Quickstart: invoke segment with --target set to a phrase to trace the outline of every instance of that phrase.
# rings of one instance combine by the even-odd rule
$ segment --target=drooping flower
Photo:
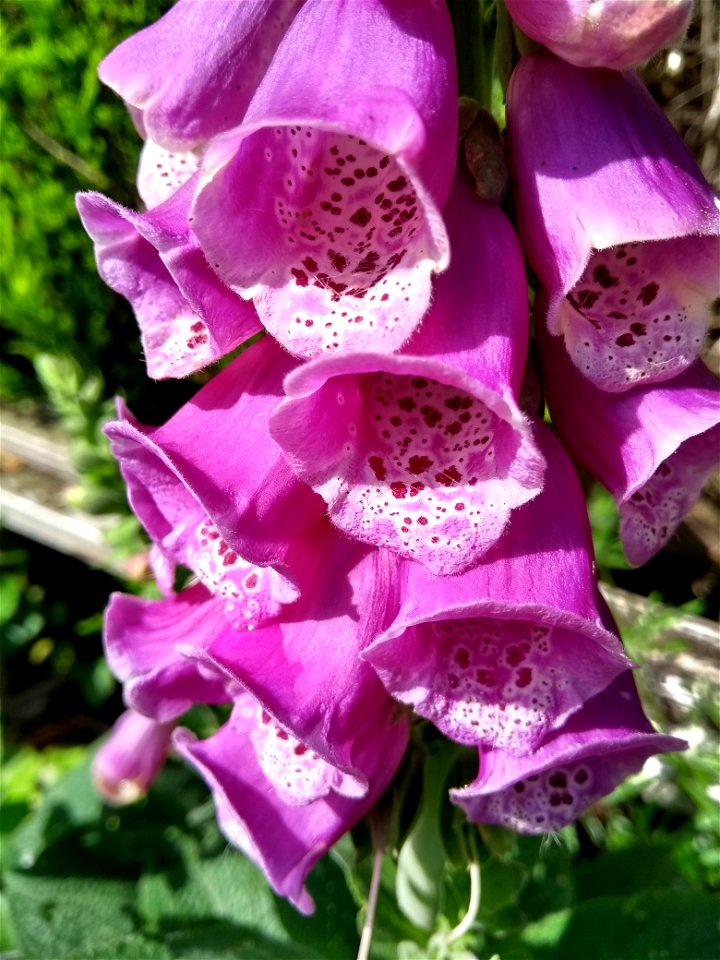
[[[94,242],[98,271],[109,287],[129,299],[140,328],[148,375],[156,379],[186,376],[217,360],[262,329],[255,308],[223,285],[209,266],[186,220],[193,187],[189,183],[160,205],[144,213],[137,213],[97,193],[79,193],[76,202],[84,227]]]
[[[407,728],[400,722],[382,732],[379,739],[361,744],[356,757],[367,773],[368,787],[363,796],[347,796],[332,767],[276,725],[251,698],[237,697],[231,718],[216,734],[200,742],[187,730],[177,730],[173,741],[179,753],[203,775],[212,791],[220,827],[227,838],[263,870],[273,889],[307,915],[315,906],[304,885],[308,872],[338,839],[359,821],[380,797],[396,770],[406,746]]]
[[[273,594],[272,570],[255,568],[229,594],[223,578],[197,584],[159,601],[115,594],[106,614],[105,641],[108,663],[123,684],[127,704],[172,727],[183,712],[196,703],[233,703],[231,719],[209,739],[198,743],[188,730],[178,729],[173,740],[180,754],[200,770],[213,791],[220,825],[227,837],[264,870],[273,888],[307,914],[314,907],[303,885],[307,873],[328,848],[372,807],[394,774],[407,744],[408,723],[360,652],[391,617],[396,597],[393,557],[341,538],[323,517],[304,538],[305,553],[297,575],[300,598],[295,603],[278,605]],[[156,506],[173,502],[172,488],[154,500],[158,485],[133,491],[147,521]],[[185,502],[178,496],[175,516],[163,515],[162,523],[175,523],[179,556],[186,556]]]
[[[538,443],[549,463],[545,485],[539,496],[514,512],[507,531],[478,567],[458,577],[435,578],[416,563],[401,564],[401,607],[393,622],[362,655],[373,664],[392,697],[408,704],[448,736],[464,744],[498,747],[512,755],[523,755],[534,748],[630,665],[596,586],[592,546],[583,493],[571,462],[547,427],[536,425]]]
[[[409,336],[429,305],[431,274],[448,265],[448,244],[440,212],[449,192],[456,151],[457,107],[452,31],[446,5],[438,0],[381,2],[307,0],[289,27],[239,128],[211,143],[201,163],[201,181],[192,212],[192,223],[211,265],[233,290],[253,299],[265,327],[295,355],[309,357],[349,349],[395,350]]]
[[[186,152],[198,149],[214,136],[240,123],[281,39],[301,4],[300,0],[215,0],[210,5],[204,0],[179,0],[163,17],[119,44],[99,65],[99,78],[124,99],[141,136],[170,151]]]
[[[316,539],[299,575],[300,597],[274,620],[253,630],[249,642],[239,643],[229,631],[219,634],[206,651],[197,654],[199,662],[214,665],[233,683],[247,688],[277,722],[334,766],[346,771],[356,782],[358,794],[367,787],[363,773],[352,760],[358,739],[375,739],[397,714],[397,707],[390,698],[372,667],[359,656],[392,619],[397,599],[395,558],[386,551],[374,550],[348,540],[323,521],[315,530]]]
[[[551,336],[541,321],[538,325],[545,377],[546,402],[569,453],[614,494],[620,510],[620,535],[627,558],[634,565],[642,565],[667,543],[678,525],[698,497],[706,480],[720,460],[720,384],[700,360],[667,383],[637,387],[624,393],[609,393],[598,388],[579,371],[566,351],[562,338]],[[543,294],[536,298],[536,314],[541,320],[545,304]]]
[[[719,385],[698,359],[711,303],[720,288],[720,214],[718,203],[682,143],[638,79],[631,74],[578,69],[549,56],[523,57],[509,86],[508,119],[516,177],[520,232],[529,258],[541,282],[535,312],[547,401],[553,420],[572,455],[612,491],[621,509],[621,534],[629,561],[641,565],[663,546],[693,502],[718,457]]]
[[[517,403],[527,353],[528,327],[524,266],[515,234],[500,208],[479,203],[459,177],[445,213],[454,249],[452,266],[437,282],[433,304],[419,331],[399,354],[387,356],[380,350],[316,358],[291,371],[285,382],[286,398],[271,417],[271,431],[298,476],[319,492],[328,504],[331,521],[351,536],[412,558],[439,574],[456,573],[473,566],[503,533],[512,511],[535,496],[541,490],[544,463]]]
[[[692,12],[693,0],[505,0],[508,11],[515,22],[528,36],[545,46],[558,56],[580,67],[605,67],[623,70],[637,65],[653,56],[683,33]]]
[[[574,821],[585,809],[612,790],[627,776],[638,771],[649,757],[657,753],[681,750],[687,746],[683,740],[657,733],[646,718],[640,705],[631,672],[627,671],[570,717],[562,728],[549,734],[535,750],[518,756],[497,748],[482,748],[479,752],[480,769],[477,779],[467,787],[451,790],[451,800],[462,807],[471,821],[497,824],[522,833],[537,834],[561,829]]]
[[[295,477],[268,431],[268,418],[282,395],[282,378],[296,363],[268,337],[252,345],[207,384],[165,424],[155,428],[142,427],[121,407],[121,420],[108,425],[106,431],[128,487],[130,503],[155,544],[154,567],[162,589],[169,590],[176,562],[194,571],[212,590],[225,583],[229,592],[246,578],[248,564],[274,567],[272,596],[281,603],[295,596],[293,568],[302,564],[302,536],[325,511],[323,500]],[[296,564],[292,558],[296,545],[301,553]]]
[[[580,69],[548,55],[524,56],[513,73],[508,92],[508,130],[515,177],[519,229],[525,252],[547,294],[546,325],[551,334],[563,337],[568,354],[584,376],[605,392],[620,393],[641,384],[660,383],[674,378],[698,357],[707,323],[709,305],[718,294],[720,251],[720,212],[716,198],[679,137],[639,79],[631,73]]]
[[[131,709],[124,712],[116,722],[108,737],[101,745],[93,759],[92,766],[92,779],[97,790],[107,801],[115,805],[123,805],[135,802],[146,794],[159,771],[165,763],[175,723],[161,723]]]

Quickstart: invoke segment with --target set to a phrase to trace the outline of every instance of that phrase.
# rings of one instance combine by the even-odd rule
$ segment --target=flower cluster
[[[121,403],[107,432],[134,510],[152,541],[151,560],[163,600],[114,595],[107,612],[105,638],[109,665],[124,685],[128,711],[96,758],[96,783],[109,798],[122,802],[145,791],[171,745],[207,779],[225,836],[263,868],[272,886],[304,912],[313,908],[303,882],[315,861],[377,802],[401,764],[413,715],[478,753],[475,781],[450,792],[470,819],[537,834],[563,827],[656,752],[683,748],[682,742],[655,732],[641,711],[627,656],[598,590],[584,496],[569,453],[612,491],[620,504],[623,542],[631,562],[642,563],[666,542],[714,463],[718,442],[718,386],[699,358],[709,302],[717,295],[718,206],[682,144],[634,74],[618,71],[655,51],[686,20],[690,2],[610,2],[586,39],[587,2],[507,2],[522,27],[553,50],[553,31],[566,39],[568,63],[545,51],[522,56],[507,91],[508,136],[518,233],[499,205],[478,199],[458,153],[458,103],[453,32],[445,0],[180,0],[162,19],[119,45],[100,65],[100,78],[122,96],[145,143],[137,175],[144,211],[131,211],[96,193],[80,194],[77,204],[105,281],[133,303],[151,378],[187,376],[244,346],[184,407],[162,426],[142,426]],[[198,703],[229,706],[226,723],[204,741],[175,724]],[[529,361],[528,295],[524,254],[539,279],[533,314],[542,371]],[[619,31],[616,8],[625,6],[646,25]],[[542,383],[555,432],[538,417]],[[192,571],[190,585],[175,592],[177,567]]]

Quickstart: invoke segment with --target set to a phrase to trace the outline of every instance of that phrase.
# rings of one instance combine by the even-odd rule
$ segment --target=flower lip
[[[389,353],[408,339],[430,300],[430,274],[443,271],[449,263],[449,247],[443,221],[431,195],[400,151],[353,134],[346,118],[344,124],[297,119],[246,125],[237,133],[217,140],[206,153],[191,214],[192,223],[210,263],[226,284],[245,299],[253,299],[266,328],[292,353],[306,358],[349,349],[380,348]],[[416,152],[423,134],[418,121],[402,128]],[[414,111],[401,96],[406,113],[414,117]],[[245,198],[252,183],[252,204]]]
[[[548,735],[536,750],[516,757],[501,749],[479,751],[480,771],[475,781],[466,787],[450,790],[451,800],[462,807],[471,821],[496,823],[521,832],[533,834],[561,828],[576,819],[585,808],[610,791],[626,776],[638,770],[650,755],[686,749],[685,741],[655,732],[642,711],[630,672],[626,671],[569,718],[564,726]]]
[[[681,139],[637,76],[630,73],[576,68],[548,54],[524,56],[512,76],[508,92],[508,127],[521,236],[525,252],[548,295],[547,327],[552,334],[566,333],[570,323],[576,331],[571,337],[585,373],[589,349],[594,357],[595,381],[605,390],[624,390],[643,372],[660,379],[688,365],[698,353],[698,331],[705,326],[704,308],[716,295],[720,249],[720,212],[717,199]],[[615,371],[602,369],[602,338],[592,320],[602,328]]]
[[[400,347],[420,320],[430,301],[430,275],[448,264],[448,242],[440,210],[450,191],[456,152],[457,108],[452,29],[446,4],[364,0],[363,4],[307,0],[291,24],[239,128],[210,146],[206,154],[191,217],[206,256],[225,283],[245,297],[253,297],[265,327],[290,351],[305,358],[343,349],[363,349],[373,344],[388,352]]]
[[[365,353],[311,360],[285,379],[287,397],[272,415],[269,430],[285,452],[297,474],[316,489],[330,505],[330,517],[337,526],[361,540],[383,546],[419,560],[439,574],[456,573],[474,564],[501,534],[511,510],[538,493],[544,463],[532,444],[530,429],[507,390],[503,396],[466,374],[432,358],[401,355],[386,357]],[[321,421],[326,429],[316,430]]]

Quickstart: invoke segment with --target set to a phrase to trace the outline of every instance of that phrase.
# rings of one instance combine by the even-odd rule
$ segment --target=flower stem
[[[470,930],[477,918],[481,902],[481,872],[476,848],[471,836],[471,840],[473,857],[468,866],[471,887],[469,904],[466,914],[457,926],[451,930],[445,941],[446,945],[450,944],[459,939]]]
[[[376,908],[385,849],[380,848],[375,851],[366,913],[361,934],[360,943],[356,960],[368,960],[373,931]]]

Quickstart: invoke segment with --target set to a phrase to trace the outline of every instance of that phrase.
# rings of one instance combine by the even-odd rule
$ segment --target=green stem
[[[447,0],[453,26],[456,51],[459,95],[473,98],[488,110],[491,106],[494,36],[493,16],[486,22],[483,0]]]

